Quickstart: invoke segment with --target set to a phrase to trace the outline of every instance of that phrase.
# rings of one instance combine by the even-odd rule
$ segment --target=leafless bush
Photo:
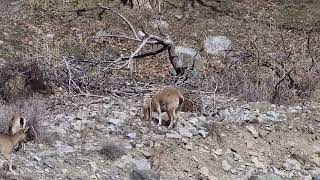
[[[126,153],[123,148],[122,149],[119,145],[115,145],[117,144],[111,142],[107,142],[102,148],[99,152],[100,154],[105,156],[107,159],[112,161],[117,159],[126,154]]]
[[[319,40],[319,25],[316,25],[312,30],[300,32],[295,32],[282,29],[269,30],[268,33],[261,28],[255,27],[259,30],[253,31],[249,28],[244,30],[253,33],[244,35],[245,37],[238,36],[234,38],[235,44],[232,50],[227,52],[224,60],[225,68],[221,73],[214,73],[206,75],[217,79],[219,85],[218,92],[228,93],[240,96],[249,101],[261,101],[266,100],[275,103],[282,103],[296,101],[309,98],[319,82],[320,69],[319,62],[320,47]],[[209,84],[209,82],[204,80],[205,83]],[[212,85],[210,88],[213,89]]]
[[[182,93],[185,99],[185,102],[184,100],[182,111],[187,112],[201,112],[202,110],[203,105],[201,99],[200,95],[191,92],[183,91]]]
[[[0,94],[5,100],[10,101],[14,101],[18,99],[28,98],[32,93],[50,94],[53,93],[52,84],[50,80],[46,76],[46,74],[43,69],[40,68],[36,62],[30,63],[26,63],[23,61],[17,63],[17,62],[8,61],[4,66],[0,68]]]

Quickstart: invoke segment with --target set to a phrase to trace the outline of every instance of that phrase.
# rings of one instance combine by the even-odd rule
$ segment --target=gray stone
[[[42,162],[42,164],[46,166],[51,168],[52,170],[55,166],[55,163],[53,161],[46,159],[45,158]]]
[[[82,120],[78,120],[76,121],[71,124],[73,129],[77,131],[80,131],[84,129],[83,123]]]
[[[255,164],[254,165],[256,168],[264,170],[265,168],[264,164],[260,161],[259,161],[257,157],[252,157],[251,161]]]
[[[276,175],[272,174],[261,174],[257,175],[254,175],[249,178],[249,180],[282,180],[282,178]]]
[[[320,175],[316,175],[312,177],[312,180],[320,180]]]
[[[223,53],[224,55],[224,51],[229,49],[231,44],[231,42],[227,37],[223,36],[210,36],[205,39],[204,44],[205,51],[209,54],[217,55],[218,54]]]
[[[63,145],[57,144],[54,146],[56,146],[56,150],[57,154],[62,155],[67,153],[71,153],[75,151],[73,147],[67,145]]]
[[[130,133],[126,136],[129,137],[131,139],[135,139],[136,137],[136,133]]]
[[[124,121],[120,119],[110,118],[108,118],[108,122],[111,124],[116,125],[114,126],[119,126],[124,123]]]
[[[205,132],[204,130],[199,130],[198,133],[201,134],[202,137],[205,138],[206,138],[206,137],[208,133],[209,132]]]
[[[190,131],[193,135],[194,136],[198,135],[199,133],[197,129],[198,128],[192,127],[190,127],[189,129],[188,127],[189,133]]]
[[[303,175],[302,180],[312,180],[312,176],[310,175],[306,176],[304,176]]]
[[[241,157],[238,153],[233,152],[232,155],[234,160],[237,161],[243,161]]]
[[[246,127],[250,133],[251,133],[254,138],[256,138],[260,135],[259,134],[256,130],[253,125],[250,125],[246,126]]]
[[[95,173],[97,171],[98,167],[96,163],[97,162],[91,161],[90,160],[89,164],[91,167],[93,172]]]
[[[50,33],[48,35],[47,33],[47,38],[52,39],[54,38],[54,34]]]
[[[224,117],[228,117],[232,115],[229,110],[230,109],[226,109],[224,110],[223,110],[219,112],[220,116]]]
[[[123,121],[129,119],[129,115],[125,112],[114,111],[112,112],[114,117],[114,118],[119,119]]]
[[[89,112],[85,110],[83,110],[79,111],[76,115],[76,119],[84,120],[88,119],[89,115],[90,116]]]
[[[140,170],[149,170],[151,169],[150,162],[149,164],[148,160],[144,159],[132,159],[130,163],[134,165],[135,169]]]
[[[136,169],[132,171],[129,176],[129,180],[160,180],[160,174],[155,172],[152,170],[138,170]]]
[[[214,153],[219,156],[223,155],[222,154],[222,149],[217,149],[213,151],[215,152]]]
[[[201,167],[199,171],[200,173],[206,177],[209,177],[210,173],[209,175],[209,169],[206,167]]]
[[[223,160],[222,163],[221,163],[224,170],[227,171],[231,170],[232,166],[226,161],[228,160]]]
[[[180,46],[176,46],[175,49],[175,55],[178,57],[176,62],[177,67],[189,67],[193,64],[194,58],[199,59],[200,57],[198,54],[196,57],[197,52],[192,48]]]
[[[99,149],[99,148],[95,146],[91,143],[87,143],[85,144],[84,145],[84,149],[88,151],[94,151]]]
[[[192,138],[193,134],[189,131],[189,129],[181,127],[179,127],[178,130],[179,134],[183,137]]]
[[[191,118],[190,118],[189,122],[194,125],[196,125],[198,122],[199,121],[198,118],[193,117]]]
[[[108,35],[108,34],[105,30],[101,30],[97,32],[96,35],[98,37],[104,37]]]
[[[145,37],[145,33],[141,31],[138,31],[138,34],[142,40],[143,37]]]
[[[188,150],[192,150],[193,149],[193,145],[190,143],[189,143],[185,145],[185,148]]]
[[[313,151],[314,153],[319,155],[320,157],[320,144],[315,144],[311,147],[313,147]]]
[[[168,29],[169,27],[169,23],[163,20],[157,20],[151,23],[151,24],[153,28],[157,29],[159,27],[161,29]]]
[[[280,115],[279,113],[273,111],[270,111],[266,112],[266,115],[275,119],[278,119]]]
[[[41,158],[37,156],[33,156],[33,159],[37,161],[38,162],[42,161],[41,160]]]
[[[166,137],[176,139],[181,139],[182,137],[180,134],[176,133],[166,133]]]
[[[63,137],[64,137],[67,132],[62,128],[61,127],[59,128],[55,128],[55,132],[57,132],[58,136]]]
[[[284,163],[283,164],[283,165],[286,171],[287,169],[287,171],[294,170],[301,170],[301,165],[297,160],[288,158],[289,159],[286,159]]]

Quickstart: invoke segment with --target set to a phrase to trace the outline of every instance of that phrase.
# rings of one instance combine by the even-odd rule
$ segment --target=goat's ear
[[[25,133],[29,130],[29,126],[24,129],[24,133]]]

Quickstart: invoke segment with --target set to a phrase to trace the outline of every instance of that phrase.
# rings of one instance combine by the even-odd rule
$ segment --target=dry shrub
[[[264,28],[264,25],[252,23],[248,25],[240,24],[244,28],[232,29],[233,42],[232,49],[217,59],[222,59],[225,66],[224,70],[220,72],[215,72],[215,67],[207,67],[205,78],[194,82],[199,86],[197,87],[204,87],[212,91],[215,87],[215,83],[211,84],[213,79],[218,83],[218,92],[239,96],[249,101],[268,101],[274,103],[280,103],[295,102],[308,99],[316,89],[320,81],[319,77],[320,73],[319,57],[320,53],[319,34],[319,24],[314,26],[313,32],[308,30],[298,31],[293,31],[285,29],[274,29]]]
[[[121,157],[126,154],[125,150],[120,146],[116,144],[111,142],[107,142],[102,148],[102,149],[99,150],[99,154],[103,155],[108,160],[113,161]]]
[[[199,94],[197,94],[190,92],[186,91],[182,91],[183,97],[184,95],[185,100],[183,104],[183,107],[181,111],[186,112],[202,112],[203,105],[202,102],[201,98]]]
[[[40,68],[40,66],[36,62],[30,63],[26,63],[25,65],[23,61],[17,63],[17,62],[8,61],[4,66],[0,68],[0,94],[5,100],[10,102],[14,101],[18,99],[22,99],[30,97],[34,93],[49,94],[53,93],[52,85],[51,81],[47,78],[44,70]]]

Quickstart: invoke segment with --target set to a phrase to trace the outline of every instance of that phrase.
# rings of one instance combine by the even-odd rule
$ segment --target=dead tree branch
[[[68,81],[68,91],[70,95],[71,92],[71,88],[72,76],[70,68],[68,63],[65,57],[63,57],[63,59],[65,63],[66,67],[68,71],[69,80]]]
[[[150,38],[151,37],[146,37],[148,38],[145,38],[139,46],[130,56],[128,60],[128,69],[129,67],[132,72],[132,60],[139,52],[145,45],[148,41]]]
[[[176,62],[175,47],[173,43],[173,42],[169,36],[166,36],[166,38],[162,38],[158,36],[154,35],[148,35],[148,34],[144,32],[146,35],[144,39],[143,39],[139,36],[138,36],[137,32],[133,26],[128,19],[121,14],[108,7],[107,7],[100,4],[95,8],[86,9],[82,9],[76,10],[77,16],[81,16],[83,12],[96,10],[98,9],[102,10],[102,11],[98,13],[99,18],[101,18],[103,14],[107,11],[109,11],[115,14],[125,21],[128,26],[129,26],[131,30],[134,35],[134,37],[127,36],[121,35],[107,35],[104,37],[121,38],[126,39],[134,41],[141,42],[139,46],[137,47],[135,51],[128,56],[122,56],[113,61],[108,61],[103,63],[110,63],[112,67],[113,66],[117,66],[114,68],[110,68],[116,70],[128,67],[132,73],[133,68],[132,63],[133,65],[133,59],[139,58],[143,58],[149,56],[155,55],[167,50],[168,52],[170,62],[176,72],[178,76],[183,74],[184,70],[180,67],[177,67]],[[162,45],[162,48],[158,49],[158,50],[141,54],[138,53],[148,44],[153,45]],[[118,63],[123,61],[127,61],[119,65],[117,65]]]
[[[136,31],[132,25],[124,16],[108,7],[104,6],[100,4],[99,7],[100,8],[104,10],[107,10],[117,15],[121,18],[128,24],[134,35],[136,39],[140,39],[137,34]]]
[[[316,62],[314,56],[313,56],[310,44],[311,44],[311,39],[312,33],[314,30],[316,25],[317,26],[320,22],[320,21],[317,21],[314,26],[315,27],[312,27],[308,33],[307,42],[307,51],[311,59],[311,64],[309,68],[309,71],[313,68]]]

